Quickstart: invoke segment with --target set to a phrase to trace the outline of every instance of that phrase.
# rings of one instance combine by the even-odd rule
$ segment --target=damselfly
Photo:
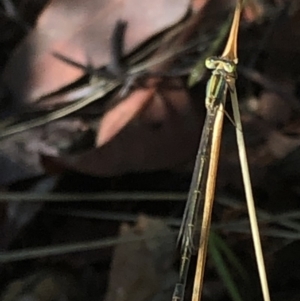
[[[237,98],[235,83],[236,79],[236,69],[238,61],[237,56],[237,40],[238,30],[242,5],[242,0],[238,0],[234,15],[229,37],[223,54],[219,57],[211,57],[207,59],[205,63],[207,68],[213,70],[207,85],[206,97],[205,102],[207,112],[193,174],[187,202],[179,235],[179,239],[181,243],[182,256],[178,284],[177,282],[173,296],[173,301],[183,300],[189,265],[192,253],[196,249],[194,243],[194,235],[200,213],[203,211],[200,235],[198,259],[192,301],[198,301],[201,297],[203,278],[209,233],[210,229],[211,217],[215,188],[224,112],[225,101],[228,89],[231,96],[235,126],[243,179],[244,184],[255,250],[260,277],[264,300],[270,300],[268,287],[255,210],[248,165]]]

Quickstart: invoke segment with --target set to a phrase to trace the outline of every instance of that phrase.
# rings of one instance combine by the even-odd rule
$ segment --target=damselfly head
[[[210,57],[206,59],[205,64],[206,68],[211,69],[209,70],[216,69],[221,69],[225,71],[227,73],[234,73],[236,69],[236,65],[233,61],[217,57]]]

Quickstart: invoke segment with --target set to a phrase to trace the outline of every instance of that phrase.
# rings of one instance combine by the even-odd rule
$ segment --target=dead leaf
[[[40,127],[27,132],[18,134],[8,138],[1,142],[0,147],[0,160],[2,167],[0,174],[0,183],[4,184],[8,184],[12,182],[43,174],[44,170],[40,163],[40,153],[55,156],[53,155],[58,155],[61,149],[68,147],[72,142],[77,134],[82,132],[83,124],[79,119],[68,120],[61,120],[57,122],[49,124],[45,127]]]
[[[57,90],[73,82],[83,75],[83,71],[55,58],[53,52],[59,53],[83,65],[91,64],[97,67],[108,65],[111,59],[111,45],[110,40],[117,21],[122,20],[128,22],[124,42],[124,53],[128,54],[152,36],[172,26],[185,16],[188,10],[190,0],[163,0],[145,1],[133,0],[125,1],[117,0],[113,1],[103,0],[99,1],[89,0],[83,2],[79,0],[53,0],[46,8],[40,17],[35,28],[18,47],[8,63],[4,73],[4,80],[16,98],[21,101],[32,102],[44,95]]]
[[[96,143],[99,148],[110,140],[129,122],[135,118],[146,105],[153,96],[155,92],[155,86],[145,89],[138,89],[132,92],[130,96],[123,100],[114,108],[106,113],[100,122],[99,129],[97,135],[97,139]]]
[[[36,273],[23,278],[17,280],[9,284],[6,289],[3,293],[1,297],[1,301],[26,300],[36,300],[40,301],[61,300],[72,300],[77,301],[82,300],[84,294],[80,289],[78,282],[74,276],[69,273],[58,271],[47,270],[43,270]]]
[[[200,130],[199,121],[195,121],[198,117],[191,107],[189,96],[184,88],[179,88],[181,81],[177,79],[170,79],[161,82],[156,79],[154,87],[146,88],[138,88],[134,91],[124,100],[104,115],[99,125],[96,144],[101,150],[92,150],[80,155],[66,157],[58,160],[69,168],[96,175],[111,175],[134,171],[173,168],[189,161],[195,153]],[[201,22],[207,21],[211,26],[216,27],[210,16],[224,16],[224,11],[232,7],[233,1],[222,0],[225,6],[215,9],[217,1],[204,2],[198,7],[205,8],[205,13],[201,10],[197,12],[188,20],[184,31],[178,33],[175,40],[175,45],[187,43]],[[53,36],[63,43],[64,47],[71,45],[78,46],[71,35],[66,37],[62,32],[60,38],[58,33]],[[95,55],[95,59],[99,59],[103,63],[109,63],[109,43],[107,39],[103,56]],[[157,55],[171,47],[175,36],[171,36],[168,43],[164,44],[154,55]],[[158,67],[155,71],[164,71],[174,58]],[[53,1],[49,11],[45,11],[46,16],[52,12],[53,6],[58,5],[57,1]],[[87,29],[94,30],[93,18]],[[86,32],[86,27],[80,28],[79,33]],[[72,58],[80,63],[86,63],[77,58]],[[168,81],[172,87],[172,83],[176,88],[168,88]],[[107,37],[103,31],[98,34]],[[67,55],[56,48],[57,52]],[[170,155],[170,150],[177,150]],[[41,16],[40,21],[45,17]],[[125,133],[120,133],[121,129]],[[106,147],[106,143],[111,144]],[[42,61],[44,57],[40,56]],[[68,66],[74,70],[75,68]]]
[[[160,92],[162,102],[159,105],[150,99],[147,105],[136,118],[132,120],[116,136],[113,128],[106,127],[106,132],[101,129],[101,122],[99,131],[103,135],[98,137],[98,142],[103,145],[99,148],[93,149],[78,155],[71,155],[58,158],[47,158],[48,164],[52,163],[57,166],[58,162],[67,168],[94,175],[103,176],[120,175],[128,172],[143,171],[148,171],[162,169],[172,169],[185,164],[191,160],[195,155],[198,144],[201,127],[201,119],[192,104],[188,94],[184,89],[178,90],[161,89]],[[163,119],[158,123],[155,115],[157,111],[157,107],[161,107]],[[107,144],[102,143],[114,136]]]
[[[166,300],[171,298],[172,291],[177,278],[172,266],[173,253],[175,248],[175,240],[169,228],[160,220],[151,218],[141,215],[138,219],[137,223],[134,227],[130,227],[126,224],[121,225],[120,232],[122,239],[131,239],[141,236],[145,236],[145,239],[135,242],[122,243],[115,248],[109,279],[108,291],[105,297],[104,301],[141,301],[155,298],[155,300]]]

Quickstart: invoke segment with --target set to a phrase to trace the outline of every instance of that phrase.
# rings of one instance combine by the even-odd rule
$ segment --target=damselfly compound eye
[[[211,69],[215,69],[216,67],[216,63],[214,58],[210,57],[205,60],[205,64],[206,68]]]
[[[228,73],[233,73],[235,70],[235,64],[232,62],[226,62],[224,65],[224,70]]]

